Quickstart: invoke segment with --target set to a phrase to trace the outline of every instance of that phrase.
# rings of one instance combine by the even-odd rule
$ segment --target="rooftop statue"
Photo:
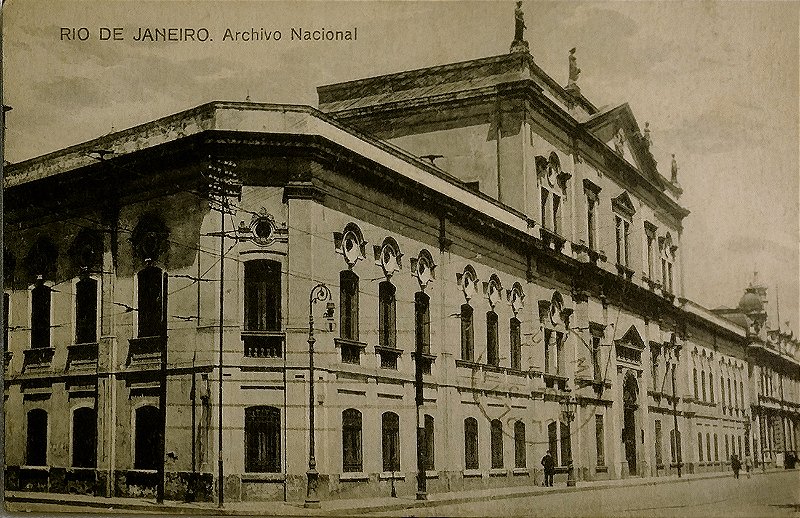
[[[671,182],[676,184],[677,180],[678,167],[674,152],[672,155],[671,168]]]
[[[524,30],[526,27],[524,20],[524,13],[522,9],[522,2],[518,1],[516,5],[515,12],[515,34],[514,41],[524,41]]]
[[[573,47],[570,51],[569,60],[569,80],[568,84],[575,84],[581,71],[581,69],[577,67],[575,53],[577,49]]]

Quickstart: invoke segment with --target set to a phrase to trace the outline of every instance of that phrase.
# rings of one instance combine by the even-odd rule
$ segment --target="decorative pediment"
[[[355,223],[349,223],[341,233],[337,232],[333,233],[334,241],[335,251],[343,256],[349,268],[352,268],[360,259],[364,259],[366,255],[366,242],[360,229]]]
[[[471,265],[467,265],[462,273],[457,273],[456,276],[457,281],[467,301],[471,300],[478,292],[478,278],[474,269]]]
[[[423,249],[416,258],[411,258],[411,267],[412,275],[417,278],[422,290],[435,278],[435,264],[432,256],[428,250]]]
[[[631,217],[636,211],[635,207],[629,194],[624,190],[620,195],[612,199],[612,207],[614,211],[626,216]]]
[[[376,265],[381,266],[386,277],[388,280],[396,272],[402,268],[401,262],[402,254],[398,245],[395,239],[391,237],[386,237],[382,244],[373,246],[373,252]]]
[[[635,348],[640,350],[644,350],[645,346],[644,340],[642,338],[635,326],[631,326],[628,330],[618,342],[622,343],[626,345],[635,347]]]
[[[488,300],[491,307],[494,308],[498,302],[502,299],[502,285],[496,274],[493,274],[488,281],[483,283],[483,291]]]
[[[519,282],[515,282],[513,288],[507,291],[507,299],[510,306],[511,306],[515,316],[522,310],[525,296],[521,285]]]

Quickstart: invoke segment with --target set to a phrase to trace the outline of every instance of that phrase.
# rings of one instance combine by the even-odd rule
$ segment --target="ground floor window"
[[[554,465],[559,465],[558,460],[558,422],[552,422],[548,424],[548,444],[549,450],[553,459]]]
[[[33,466],[45,466],[47,463],[47,438],[48,416],[46,411],[42,409],[32,409],[27,414],[26,465]]]
[[[526,448],[525,425],[522,421],[516,421],[514,427],[515,460],[515,468],[526,468]]]
[[[97,414],[95,409],[90,407],[77,408],[73,413],[72,458],[72,467],[92,468],[96,467],[97,435]]]
[[[491,428],[490,432],[491,438],[491,467],[494,469],[502,468],[504,464],[503,453],[503,432],[501,420],[496,419],[491,421]]]
[[[663,466],[662,448],[662,429],[660,420],[655,420],[655,461],[657,466]]]
[[[254,406],[245,409],[245,471],[257,473],[259,472],[276,473],[281,471],[280,409],[268,406]]]
[[[703,440],[702,433],[698,432],[697,436],[698,446],[698,459],[700,463],[704,460],[703,455]]]
[[[571,461],[571,445],[570,438],[571,434],[570,429],[570,422],[560,422],[561,440],[561,465],[568,465]]]
[[[596,444],[597,466],[605,466],[604,451],[604,426],[603,415],[599,414],[595,416],[596,426]]]
[[[435,470],[434,432],[434,418],[431,416],[426,414],[424,417],[425,450],[424,451],[423,468],[426,470]]]
[[[478,469],[479,465],[478,458],[478,429],[477,420],[474,418],[467,418],[464,422],[465,444],[465,469]]]
[[[359,472],[363,470],[362,449],[362,416],[361,412],[355,409],[348,409],[343,412],[342,417],[343,423],[342,428],[343,472]]]
[[[135,431],[134,469],[153,470],[157,469],[159,461],[157,453],[159,451],[158,442],[161,426],[160,412],[155,406],[149,405],[136,408],[134,425]]]
[[[383,472],[390,472],[399,471],[400,467],[400,452],[399,443],[400,439],[399,432],[399,416],[392,412],[385,412],[382,417]]]

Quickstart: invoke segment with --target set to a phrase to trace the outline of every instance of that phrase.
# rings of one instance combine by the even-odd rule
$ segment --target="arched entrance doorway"
[[[623,388],[623,432],[622,437],[624,445],[629,474],[633,475],[637,474],[637,468],[636,433],[637,429],[636,416],[636,412],[638,408],[638,383],[635,375],[629,372],[625,378]]]

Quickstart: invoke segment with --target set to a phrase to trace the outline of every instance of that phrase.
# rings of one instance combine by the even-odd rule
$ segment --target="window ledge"
[[[254,481],[275,482],[280,482],[285,480],[286,476],[284,473],[243,473],[241,477],[242,482]]]
[[[472,477],[482,477],[482,472],[478,469],[465,469],[462,476],[465,478]]]
[[[367,344],[356,340],[347,339],[338,337],[335,337],[334,340],[335,346],[340,347],[344,346],[345,347],[356,347],[363,351],[366,348]]]
[[[50,470],[50,466],[39,466],[27,465],[24,465],[20,466],[20,470],[34,471],[49,472]]]
[[[431,479],[438,479],[439,477],[438,471],[432,470],[426,470],[425,473],[425,477]]]
[[[512,471],[513,476],[529,476],[530,474],[529,470],[526,468],[514,468]]]
[[[595,472],[598,473],[607,473],[608,471],[608,467],[606,466],[596,466],[595,468]]]
[[[489,472],[489,476],[492,477],[507,477],[508,475],[508,470],[504,468],[492,468]]]
[[[380,345],[375,345],[374,348],[376,353],[383,354],[391,354],[397,356],[401,356],[404,351],[401,349],[393,347],[382,346]]]
[[[362,472],[344,472],[339,475],[339,481],[369,481],[369,474]]]
[[[399,472],[381,472],[379,476],[379,480],[389,480],[393,479],[398,480],[405,480],[405,473]]]

